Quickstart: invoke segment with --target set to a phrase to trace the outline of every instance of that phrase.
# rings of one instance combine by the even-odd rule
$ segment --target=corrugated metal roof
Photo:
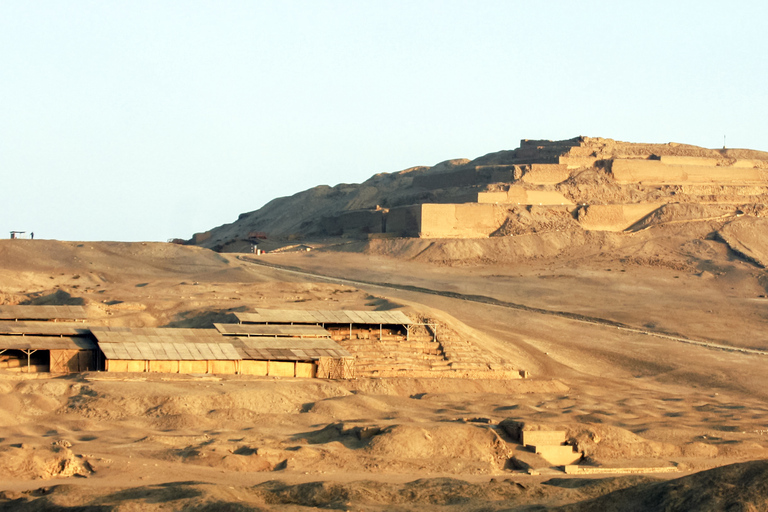
[[[0,319],[5,320],[83,320],[87,318],[85,309],[81,306],[50,306],[46,305],[42,306],[24,305],[4,305],[0,307]]]
[[[233,345],[229,343],[212,344],[198,343],[175,343],[171,344],[122,342],[123,343],[103,343],[99,345],[107,359],[120,360],[237,360],[243,359]]]
[[[331,333],[322,327],[315,325],[289,325],[271,324],[267,325],[257,324],[217,324],[213,324],[219,332],[225,335],[256,336],[283,337],[331,337]]]
[[[110,343],[127,341],[149,343],[171,343],[175,342],[188,343],[202,343],[223,341],[223,337],[216,329],[186,329],[164,328],[137,328],[115,327],[91,327],[90,330],[100,343]]]
[[[244,359],[281,361],[301,361],[316,360],[322,357],[344,358],[353,356],[331,339],[293,339],[281,338],[251,337],[249,338],[233,338],[233,344]]]
[[[65,336],[89,336],[91,332],[80,323],[41,322],[40,322],[19,321],[17,322],[0,322],[0,336],[11,334],[38,335]]]
[[[223,336],[219,331],[207,329],[135,328],[95,327],[91,329],[107,359],[134,360],[239,360],[244,359],[282,361],[302,361],[315,360],[321,357],[352,357],[350,353],[329,338],[301,338],[253,336],[249,337]],[[319,330],[328,333],[323,328]]]
[[[93,341],[79,337],[28,336],[22,336],[8,335],[6,336],[0,336],[0,350],[6,349],[19,350],[95,350],[97,347]]]
[[[402,311],[380,311],[322,310],[285,310],[257,309],[250,313],[234,312],[240,322],[262,324],[268,323],[283,324],[330,324],[385,325],[409,325],[413,323]]]

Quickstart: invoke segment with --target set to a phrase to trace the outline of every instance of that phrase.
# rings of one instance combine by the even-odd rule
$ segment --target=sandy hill
[[[444,239],[482,239],[533,235],[538,238],[556,233],[568,233],[557,245],[580,244],[585,233],[634,232],[652,227],[720,221],[714,232],[741,216],[764,218],[768,199],[768,152],[736,149],[709,149],[683,144],[636,144],[600,138],[580,137],[562,141],[523,140],[517,149],[493,153],[471,160],[450,160],[431,167],[414,167],[400,172],[377,174],[361,184],[341,184],[334,187],[318,186],[289,197],[275,199],[260,209],[240,215],[237,221],[196,235],[190,242],[220,251],[247,251],[257,232],[271,240],[315,240],[333,237],[364,240],[401,238]],[[761,262],[765,256],[756,231],[763,226],[746,222],[725,230],[722,237],[737,251]]]

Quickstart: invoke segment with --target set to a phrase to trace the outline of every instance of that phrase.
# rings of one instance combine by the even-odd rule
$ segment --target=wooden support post
[[[350,323],[349,330],[349,339],[352,340],[352,323]]]

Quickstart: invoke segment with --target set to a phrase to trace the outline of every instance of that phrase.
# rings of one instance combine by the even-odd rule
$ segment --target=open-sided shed
[[[255,375],[336,378],[350,378],[354,376],[354,360],[352,355],[331,339],[325,338],[306,339],[269,337],[252,337],[250,338],[235,338],[234,343],[238,352],[242,355],[241,366],[241,373]]]
[[[0,368],[21,371],[49,371],[53,373],[71,373],[98,369],[97,346],[89,337],[80,335],[59,335],[12,334],[4,333],[0,337]],[[32,327],[28,331],[35,332]]]
[[[383,338],[384,328],[406,331],[404,335],[409,336],[410,326],[414,324],[402,311],[367,311],[345,310],[296,310],[256,309],[252,312],[238,312],[234,313],[240,324],[281,325],[317,325],[340,334],[347,332],[352,339],[354,329],[378,329],[380,338]]]
[[[96,327],[91,329],[106,360],[105,370],[115,372],[139,372],[236,374],[271,376],[344,378],[353,375],[352,356],[332,340],[325,338],[250,337],[224,336],[218,330],[205,329],[138,328]],[[338,367],[346,367],[347,371],[340,371]]]
[[[331,333],[322,327],[317,325],[304,325],[254,324],[225,324],[215,323],[214,326],[222,335],[229,336],[256,337],[297,338],[331,338]]]
[[[111,372],[151,372],[174,373],[236,373],[236,362],[241,358],[230,343],[226,342],[217,330],[203,329],[138,328],[114,327],[93,327],[91,329],[106,360],[105,369]]]

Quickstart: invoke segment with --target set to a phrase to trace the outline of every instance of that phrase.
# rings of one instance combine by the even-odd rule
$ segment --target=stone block
[[[566,431],[532,431],[522,430],[521,444],[528,446],[536,446],[551,445],[556,446],[565,444],[566,438]]]

